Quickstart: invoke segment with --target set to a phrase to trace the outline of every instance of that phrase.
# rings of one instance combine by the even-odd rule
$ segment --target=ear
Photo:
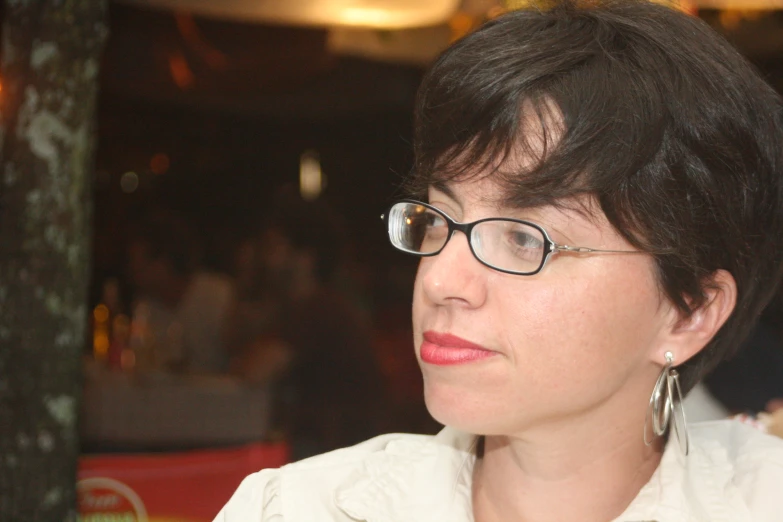
[[[728,271],[720,269],[714,272],[706,284],[706,298],[704,304],[687,317],[683,317],[676,309],[672,308],[673,318],[668,334],[667,342],[661,346],[662,352],[656,355],[661,363],[665,360],[664,352],[669,351],[674,355],[674,364],[679,365],[696,355],[705,347],[727,320],[735,307],[737,294],[736,283],[732,275]]]

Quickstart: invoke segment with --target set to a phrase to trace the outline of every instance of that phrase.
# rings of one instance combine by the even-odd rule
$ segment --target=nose
[[[459,306],[469,308],[478,308],[486,301],[486,278],[491,269],[480,263],[472,254],[466,235],[461,232],[455,232],[441,252],[435,256],[422,258],[417,275],[417,283],[427,299],[436,305],[447,306]]]

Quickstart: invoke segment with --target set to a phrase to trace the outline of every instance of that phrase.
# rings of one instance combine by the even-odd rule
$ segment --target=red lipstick
[[[423,341],[420,350],[421,359],[426,363],[443,366],[469,363],[488,358],[498,354],[481,346],[451,334],[428,331],[423,334]]]

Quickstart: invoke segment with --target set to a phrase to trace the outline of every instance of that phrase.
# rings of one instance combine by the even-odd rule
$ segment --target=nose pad
[[[469,256],[473,257],[473,254],[471,250],[467,235],[463,232],[459,230],[453,230],[447,242],[439,254],[434,257],[438,258],[443,257],[446,253],[446,257],[463,254],[462,250]]]
[[[463,233],[455,234],[459,231],[454,231],[446,245],[438,255],[427,258],[422,258],[417,276],[417,280],[428,299],[435,304],[444,305],[455,302],[472,307],[480,306],[486,298],[485,275],[489,269],[479,262],[472,253],[467,236]]]
[[[471,236],[468,242],[468,247],[474,257],[478,262],[478,256],[473,251],[482,251],[482,242],[481,235],[475,234],[471,230]],[[466,236],[466,240],[468,239]]]

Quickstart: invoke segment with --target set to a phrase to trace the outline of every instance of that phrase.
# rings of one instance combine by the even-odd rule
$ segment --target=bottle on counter
[[[119,371],[132,367],[135,362],[135,358],[129,345],[130,335],[130,320],[123,310],[118,279],[109,277],[103,284],[101,301],[93,311],[93,356],[96,361],[112,370]]]

